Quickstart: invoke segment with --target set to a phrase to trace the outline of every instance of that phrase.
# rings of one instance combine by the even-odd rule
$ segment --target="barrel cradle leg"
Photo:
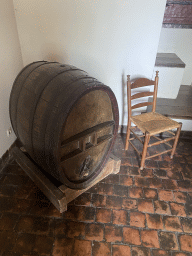
[[[150,135],[147,131],[145,134],[145,139],[143,148],[141,162],[140,166],[140,170],[143,170],[145,162],[146,154],[147,154],[147,150],[150,139]]]
[[[45,176],[37,165],[28,158],[28,156],[23,153],[18,147],[14,147],[11,151],[11,154],[18,164],[25,172],[34,182],[39,188],[47,197],[59,211],[61,213],[67,210],[67,202],[65,193],[63,192],[54,184],[52,182],[49,178]]]
[[[179,128],[177,128],[176,136],[174,141],[173,148],[172,149],[170,158],[172,159],[175,152],[176,148],[179,138],[182,126],[182,123],[178,123],[180,124]]]

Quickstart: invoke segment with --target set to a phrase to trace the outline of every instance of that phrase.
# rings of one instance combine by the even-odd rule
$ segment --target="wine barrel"
[[[73,66],[69,65],[65,65],[55,62],[38,61],[30,64],[23,69],[17,76],[13,85],[10,97],[10,117],[13,129],[16,135],[30,156],[38,165],[55,178],[67,186],[74,189],[82,189],[91,184],[100,172],[108,159],[117,134],[119,118],[117,101],[111,89],[94,78],[88,75],[88,73]]]

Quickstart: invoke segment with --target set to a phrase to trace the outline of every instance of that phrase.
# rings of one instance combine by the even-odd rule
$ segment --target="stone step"
[[[158,98],[157,97],[156,112],[169,117],[179,122],[182,122],[183,124],[182,130],[188,131],[192,131],[192,86],[185,85],[181,85],[178,95],[176,99]],[[148,112],[152,111],[152,106],[148,106],[147,111]],[[149,102],[153,99],[149,98]]]
[[[170,117],[175,118],[184,119],[188,119],[192,120],[192,86],[181,85],[178,95],[176,99],[161,98],[157,98],[156,111],[157,112]],[[152,110],[152,106],[148,106],[147,111],[148,112],[150,112]],[[152,99],[153,98],[149,98],[150,103]]]

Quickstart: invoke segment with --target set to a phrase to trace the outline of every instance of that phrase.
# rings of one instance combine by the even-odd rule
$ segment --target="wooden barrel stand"
[[[39,188],[47,197],[60,212],[61,213],[67,210],[67,204],[73,200],[106,177],[111,174],[117,174],[119,171],[121,162],[118,158],[111,154],[108,161],[100,173],[89,185],[89,186],[84,189],[73,189],[69,188],[62,183],[58,184],[53,177],[49,176],[45,173],[43,171],[30,157],[27,153],[23,152],[19,147],[14,147],[10,153],[19,165],[25,172],[34,182]]]

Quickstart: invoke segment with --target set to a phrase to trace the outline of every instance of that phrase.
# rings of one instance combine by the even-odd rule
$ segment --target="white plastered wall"
[[[11,134],[10,137],[7,137],[6,131],[11,126],[9,116],[9,97],[13,82],[18,73],[22,68],[23,66],[21,53],[19,40],[17,30],[15,17],[13,5],[13,0],[1,0],[0,3],[0,121],[0,158],[11,145],[15,139],[14,133]]]
[[[178,56],[186,65],[184,72],[183,77],[181,84],[186,85],[191,85],[192,83],[192,29],[188,29],[170,28],[162,28],[160,38],[158,49],[158,52],[167,53],[176,53]]]
[[[13,0],[14,4],[17,23],[24,65],[37,60],[55,60],[64,63],[71,64],[85,70],[91,75],[112,88],[118,100],[120,116],[120,124],[126,124],[126,119],[123,114],[126,110],[123,106],[123,93],[122,79],[123,81],[128,73],[133,77],[144,76],[152,78],[154,66],[159,40],[166,0],[104,0],[32,0]]]

